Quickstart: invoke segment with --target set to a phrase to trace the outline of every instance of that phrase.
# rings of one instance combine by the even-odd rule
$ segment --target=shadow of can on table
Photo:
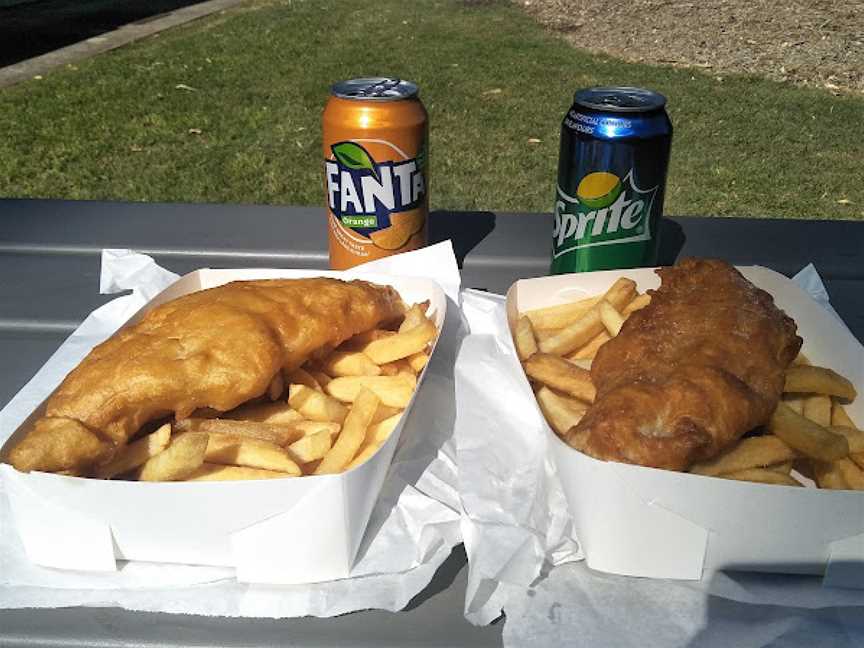
[[[656,92],[633,87],[595,87],[577,91],[572,105],[562,122],[553,233],[551,272],[555,274],[575,272],[652,266],[658,264],[658,245],[672,134],[672,124],[665,110],[666,97]]]
[[[354,79],[335,83],[323,114],[323,151],[330,262],[331,268],[341,270],[369,261],[423,247],[427,242],[428,193],[428,116],[420,99],[417,84],[394,78],[375,77]]]

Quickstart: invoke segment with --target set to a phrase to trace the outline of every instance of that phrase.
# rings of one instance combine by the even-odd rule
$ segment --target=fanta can
[[[658,243],[672,135],[672,124],[665,110],[666,97],[656,92],[632,87],[595,87],[575,92],[574,102],[562,122],[556,199],[554,213],[551,272],[558,273],[652,266],[657,264]]]
[[[396,78],[357,78],[333,84],[323,116],[324,183],[328,221],[330,264],[332,269],[344,269],[372,260],[422,247],[427,244],[428,188],[428,116],[420,99],[417,84]]]

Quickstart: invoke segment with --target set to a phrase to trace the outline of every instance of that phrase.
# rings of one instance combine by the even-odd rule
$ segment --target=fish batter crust
[[[293,371],[317,350],[331,348],[356,334],[392,321],[404,313],[405,306],[394,289],[360,281],[349,282],[328,278],[239,281],[184,296],[152,309],[138,323],[125,327],[94,349],[66,378],[47,403],[45,414],[11,451],[7,460],[19,470],[47,470],[83,474],[112,457],[146,422],[168,416],[184,418],[200,407],[226,411],[263,394],[278,370]]]
[[[795,358],[802,343],[793,320],[776,307],[771,296],[745,279],[736,269],[724,261],[707,259],[684,259],[679,265],[658,270],[662,283],[647,307],[630,315],[618,335],[602,346],[592,364],[591,375],[597,390],[597,398],[580,423],[569,431],[567,440],[595,458],[675,470],[686,470],[692,463],[713,457],[738,440],[743,434],[767,422],[782,393],[785,370]]]

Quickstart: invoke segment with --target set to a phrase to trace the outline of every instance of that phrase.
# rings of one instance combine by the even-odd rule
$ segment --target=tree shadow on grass
[[[0,1],[0,67],[10,65],[111,31],[127,24],[152,18],[179,8],[195,4],[202,0],[120,0],[21,0],[16,3]]]

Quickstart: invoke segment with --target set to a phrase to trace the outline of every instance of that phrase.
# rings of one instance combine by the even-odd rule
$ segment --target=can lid
[[[339,82],[331,86],[331,94],[340,98],[354,100],[391,101],[407,99],[416,97],[420,91],[415,83],[397,78],[379,77],[351,79]]]
[[[574,96],[574,103],[582,107],[595,110],[617,113],[628,113],[647,112],[663,108],[666,103],[666,97],[658,92],[640,88],[621,86],[602,86],[584,89],[577,91]]]

